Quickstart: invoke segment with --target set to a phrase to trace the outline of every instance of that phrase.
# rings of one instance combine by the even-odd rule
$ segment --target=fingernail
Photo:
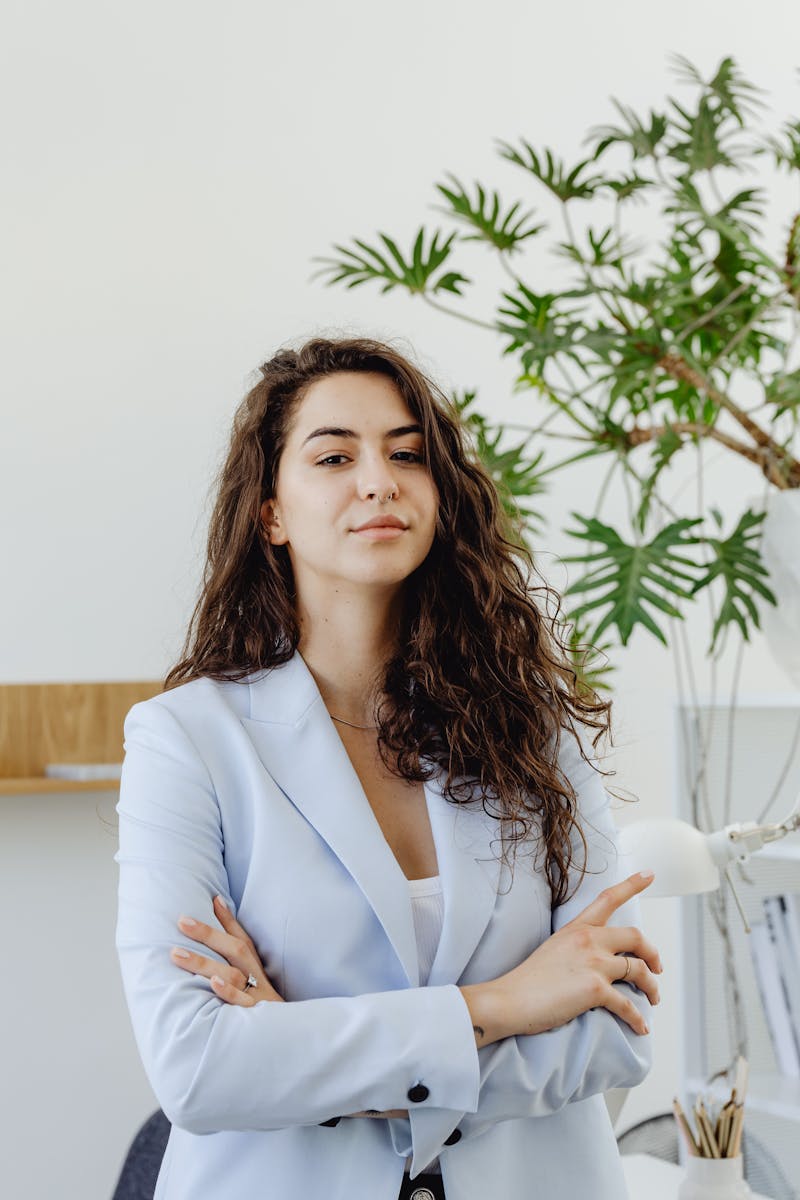
[[[183,915],[181,915],[178,920],[178,924],[183,926],[194,927],[197,923],[193,918]]]
[[[653,880],[655,873],[651,870],[640,871],[640,878],[646,880]]]
[[[221,895],[217,894],[214,898],[215,902],[221,907],[227,911],[228,907]]]
[[[645,1035],[649,1034],[650,1030],[649,1031],[649,1026],[645,1023],[643,1026],[643,1032]]]
[[[183,948],[179,947],[175,947],[172,951],[173,957],[179,957],[177,958],[187,959],[191,957],[190,952]]]
[[[211,982],[219,986],[224,986],[224,980],[220,977],[214,974],[211,978]]]

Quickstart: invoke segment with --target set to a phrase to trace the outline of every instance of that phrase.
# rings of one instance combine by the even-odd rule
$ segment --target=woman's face
[[[393,380],[376,373],[342,372],[314,381],[296,409],[279,463],[274,497],[263,504],[261,514],[272,544],[287,546],[299,599],[321,587],[354,585],[396,592],[404,580],[424,561],[433,543],[439,496],[424,458],[423,433]],[[362,528],[375,518],[396,523]]]

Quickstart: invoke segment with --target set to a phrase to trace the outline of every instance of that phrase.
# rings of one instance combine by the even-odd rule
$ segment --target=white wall
[[[405,338],[446,385],[479,386],[486,405],[525,420],[531,401],[509,398],[513,367],[491,335],[462,326],[405,297],[378,298],[377,289],[333,290],[311,281],[311,256],[328,253],[332,243],[385,230],[407,243],[420,223],[436,224],[434,183],[446,170],[502,188],[509,200],[526,195],[525,178],[495,155],[493,139],[525,137],[576,154],[587,126],[610,116],[609,92],[641,107],[658,104],[669,86],[666,52],[679,50],[708,72],[728,52],[765,87],[781,115],[798,110],[794,71],[798,28],[795,1],[646,4],[620,0],[604,12],[585,0],[556,6],[408,1],[401,6],[356,0],[335,5],[183,2],[121,5],[82,0],[66,6],[32,0],[12,5],[13,25],[0,50],[5,180],[2,323],[8,335],[3,376],[0,682],[157,678],[174,659],[198,577],[211,477],[222,451],[230,416],[256,366],[285,341],[321,331],[352,330]],[[88,1200],[107,1197],[128,1136],[151,1105],[126,1024],[110,941],[113,922],[113,843],[94,815],[95,799],[0,801],[0,828],[8,866],[0,881],[14,917],[10,986],[0,991],[0,1027],[9,1035],[5,1075],[23,1090],[3,1088],[2,1137],[8,1140],[12,1195]],[[639,635],[619,661],[617,782],[641,795],[640,811],[656,815],[670,807],[670,703],[674,689],[670,654]],[[629,1100],[624,1121],[666,1108],[676,1086],[675,910],[671,902],[653,902],[646,920],[667,964],[652,1076]],[[745,656],[741,685],[751,691],[789,689],[758,643]],[[562,480],[549,502],[555,518],[575,504],[588,508],[596,481],[591,472]],[[468,259],[481,282],[463,307],[487,315],[501,280],[487,258]],[[722,462],[714,487],[722,505],[746,485]],[[705,628],[692,635],[701,676]],[[557,520],[546,551],[563,551]]]

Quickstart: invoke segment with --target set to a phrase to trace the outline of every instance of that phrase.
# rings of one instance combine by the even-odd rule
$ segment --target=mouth
[[[366,522],[360,526],[354,528],[352,532],[359,533],[363,533],[377,530],[388,531],[392,530],[397,531],[404,531],[407,527],[399,518],[387,515],[375,517]]]

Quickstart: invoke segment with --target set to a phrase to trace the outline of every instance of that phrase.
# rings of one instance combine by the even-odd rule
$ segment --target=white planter
[[[761,553],[770,575],[767,582],[777,599],[777,608],[765,602],[761,607],[763,631],[772,654],[796,686],[800,687],[800,488],[774,492],[770,495],[767,512],[762,528]]]

